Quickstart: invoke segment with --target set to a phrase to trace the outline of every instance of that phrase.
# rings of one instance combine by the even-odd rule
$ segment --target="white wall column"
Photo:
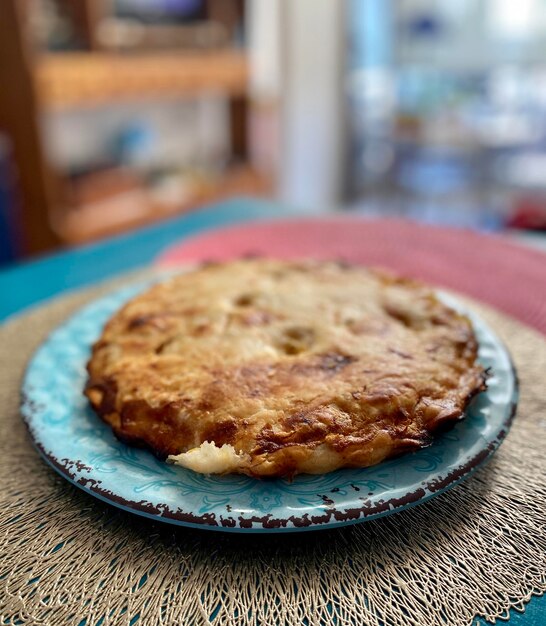
[[[345,62],[346,52],[346,2],[338,0],[281,0],[282,84],[280,185],[280,198],[289,204],[315,210],[336,207],[342,202],[345,179],[346,142]]]

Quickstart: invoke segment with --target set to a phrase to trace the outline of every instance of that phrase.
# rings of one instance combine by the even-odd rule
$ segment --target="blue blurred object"
[[[146,21],[151,19],[168,20],[188,20],[197,19],[204,16],[205,8],[205,4],[204,0],[116,0],[115,5],[116,13],[121,16],[141,19]]]
[[[476,184],[476,172],[470,161],[459,157],[453,154],[443,154],[439,151],[430,150],[426,151],[414,152],[411,157],[401,162],[398,174],[398,181],[402,188],[418,193],[429,196],[441,195],[463,191],[470,188]]]
[[[9,145],[7,140],[0,134],[0,264],[6,263],[13,260],[17,257],[19,251],[14,212],[13,189],[9,153],[10,155]]]
[[[155,140],[155,135],[153,129],[144,121],[134,121],[126,124],[114,138],[113,155],[116,161],[128,165],[146,165],[149,161]]]
[[[442,34],[443,26],[439,19],[434,14],[423,14],[413,17],[407,24],[407,30],[411,36],[420,38],[429,37],[437,37]]]
[[[393,56],[392,27],[393,11],[392,0],[351,0],[349,13],[350,19],[348,24],[350,45],[349,52],[349,65],[351,69],[374,68],[384,68],[390,66]]]

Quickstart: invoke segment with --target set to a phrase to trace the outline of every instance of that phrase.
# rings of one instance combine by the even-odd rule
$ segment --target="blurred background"
[[[514,229],[546,231],[546,0],[237,0],[0,0],[0,265],[61,247],[81,245],[188,212],[229,197],[254,196],[277,200],[308,213],[334,211],[390,216],[496,231]]]

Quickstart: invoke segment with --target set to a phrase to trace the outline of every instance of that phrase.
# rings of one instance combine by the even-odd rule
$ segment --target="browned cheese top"
[[[331,262],[252,259],[205,266],[156,285],[124,306],[107,324],[99,341],[93,347],[86,393],[97,412],[123,441],[148,447],[160,456],[177,455],[174,461],[198,471],[246,473],[255,476],[291,476],[299,472],[322,473],[342,467],[361,467],[375,464],[391,456],[430,444],[432,432],[461,418],[471,397],[484,388],[484,369],[476,362],[477,344],[469,319],[440,302],[428,287],[378,271]],[[215,468],[204,456],[198,464],[190,462],[204,442],[230,446],[233,461]]]

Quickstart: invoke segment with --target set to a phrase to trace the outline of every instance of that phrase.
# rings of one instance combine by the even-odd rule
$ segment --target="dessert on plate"
[[[241,473],[256,477],[291,477],[299,473],[323,474],[344,467],[367,467],[396,455],[430,445],[434,433],[461,419],[472,396],[485,389],[486,373],[477,360],[477,342],[469,319],[443,303],[428,286],[384,272],[335,262],[249,259],[206,265],[162,282],[131,300],[112,317],[94,345],[88,367],[89,376],[85,392],[95,410],[121,440],[133,445],[145,446],[161,458],[202,473]]]

